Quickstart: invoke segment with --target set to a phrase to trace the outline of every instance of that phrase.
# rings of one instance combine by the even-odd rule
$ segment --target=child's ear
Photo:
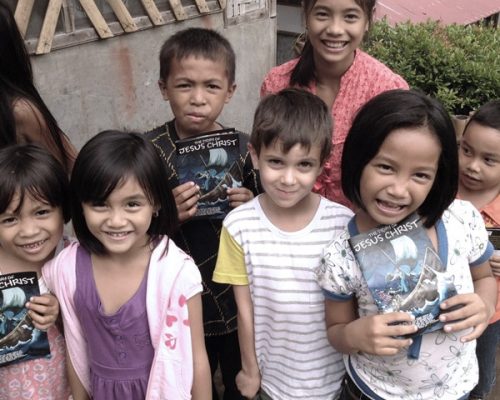
[[[161,80],[158,80],[158,85],[161,93],[164,100],[166,101],[170,100],[168,98],[168,92],[166,87],[166,83],[163,79],[159,79]]]
[[[259,157],[256,151],[253,146],[252,146],[249,142],[247,146],[251,157],[252,163],[254,169],[258,170],[258,161]]]
[[[227,104],[234,94],[236,90],[237,86],[237,85],[233,83],[232,85],[229,85],[228,90],[226,96],[225,103]]]

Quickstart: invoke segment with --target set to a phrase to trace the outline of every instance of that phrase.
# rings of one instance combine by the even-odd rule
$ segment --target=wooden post
[[[100,38],[102,39],[112,37],[114,36],[95,3],[94,0],[79,0],[80,3],[86,14],[90,20]]]
[[[62,4],[62,0],[50,0],[48,5],[43,23],[38,42],[36,50],[36,54],[44,54],[50,52],[55,31],[56,27]]]
[[[166,23],[155,4],[153,0],[141,0],[142,3],[147,13],[153,24],[154,25],[162,25]]]
[[[181,0],[169,0],[170,5],[173,12],[177,20],[183,20],[187,19],[187,15],[180,1]]]
[[[195,0],[198,10],[200,13],[204,13],[209,12],[209,9],[207,4],[205,0]]]
[[[28,25],[34,4],[34,0],[19,0],[16,7],[14,15],[19,30],[23,38],[25,38],[26,33]]]
[[[107,0],[113,10],[119,21],[122,27],[125,32],[133,32],[138,30],[138,29],[133,19],[128,10],[121,0]]]
[[[220,6],[222,10],[225,10],[226,6],[226,0],[218,0]]]

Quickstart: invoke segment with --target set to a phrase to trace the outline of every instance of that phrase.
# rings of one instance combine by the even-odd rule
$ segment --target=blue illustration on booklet
[[[195,217],[224,218],[230,210],[229,201],[227,194],[227,189],[241,187],[243,173],[239,161],[240,156],[239,141],[239,135],[231,128],[211,132],[198,136],[180,140],[176,142],[177,152],[177,171],[180,184],[190,181],[196,182],[200,189],[200,196]]]
[[[31,296],[39,296],[39,290],[37,272],[24,272],[0,275],[0,366],[6,365],[35,358],[50,357],[50,349],[47,336],[47,333],[35,328],[32,320],[25,305]]]
[[[438,318],[441,312],[440,305],[442,301],[457,294],[454,282],[454,277],[446,274],[446,268],[435,251],[418,214],[414,214],[400,223],[383,226],[364,233],[353,236],[348,240],[376,304],[379,310],[384,313],[398,311],[411,312],[415,317],[415,324],[419,329],[413,336],[441,329],[443,325]]]

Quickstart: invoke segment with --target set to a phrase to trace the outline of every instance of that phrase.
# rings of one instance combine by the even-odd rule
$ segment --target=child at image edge
[[[376,0],[302,0],[302,6],[306,29],[304,46],[299,57],[271,69],[264,79],[261,88],[261,96],[271,93],[275,93],[287,87],[298,87],[303,88],[319,96],[327,105],[330,111],[334,127],[331,133],[333,148],[315,185],[314,190],[331,200],[350,206],[349,202],[342,192],[340,183],[341,173],[340,163],[345,139],[355,114],[364,103],[381,92],[392,89],[408,89],[408,85],[402,77],[395,73],[382,63],[361,50],[359,47],[372,22],[376,4]]]
[[[493,251],[480,214],[469,202],[455,200],[458,184],[458,158],[455,134],[449,116],[439,102],[415,91],[394,90],[380,94],[365,104],[355,118],[345,144],[342,162],[342,188],[347,196],[359,209],[343,233],[327,246],[316,277],[326,296],[326,321],[329,340],[336,349],[344,354],[347,373],[340,399],[374,399],[465,400],[477,382],[478,372],[474,341],[482,333],[494,311],[497,289],[488,261]],[[367,231],[378,226],[398,223],[416,211],[423,220],[423,225],[446,270],[446,279],[453,281],[459,293],[445,300],[439,307],[448,313],[441,313],[439,319],[445,323],[444,328],[409,339],[403,336],[416,332],[417,328],[409,314],[402,312],[379,314],[369,289],[347,241],[350,236]]]
[[[500,100],[493,100],[479,108],[472,116],[465,129],[460,142],[459,159],[460,169],[458,198],[469,201],[480,211],[487,228],[500,228]],[[496,312],[486,329],[478,339],[476,351],[479,365],[479,384],[472,390],[470,399],[484,399],[492,390],[496,380],[496,362],[497,346],[500,341],[500,295],[496,307]],[[497,280],[497,286],[500,282],[500,253],[497,249],[490,261],[492,270]]]
[[[180,229],[173,238],[176,244],[190,255],[200,269],[203,287],[202,299],[205,342],[213,377],[219,364],[224,386],[224,400],[243,399],[235,384],[235,377],[241,367],[237,333],[236,306],[230,285],[212,282],[212,277],[217,256],[222,219],[192,218],[196,212],[200,189],[192,182],[180,184],[177,169],[176,141],[224,128],[216,121],[224,106],[231,98],[235,90],[235,54],[229,42],[215,31],[201,28],[191,28],[179,32],[172,36],[163,44],[160,54],[160,73],[159,86],[164,99],[170,103],[174,119],[146,134],[160,154],[168,175],[168,186],[174,194],[181,223]],[[256,175],[252,168],[247,148],[248,135],[238,132],[240,148],[238,167],[243,173],[242,187],[226,189],[232,209],[251,199],[258,191]],[[215,400],[219,398],[214,384],[211,392]]]
[[[35,271],[39,276],[38,283],[41,295],[31,298],[27,304],[29,312],[36,328],[47,331],[51,358],[36,358],[0,367],[0,400],[25,399],[42,399],[67,400],[70,392],[67,379],[65,357],[65,341],[62,333],[55,321],[59,311],[54,298],[50,295],[41,274],[42,265],[69,243],[63,237],[64,223],[69,221],[69,183],[65,169],[55,158],[45,150],[34,145],[11,145],[0,150],[0,274],[4,275],[19,272]]]
[[[211,400],[209,367],[203,340],[201,300],[201,278],[195,263],[167,237],[177,225],[177,213],[171,192],[164,185],[166,177],[161,161],[152,145],[142,135],[115,131],[103,131],[84,145],[76,159],[71,179],[73,225],[79,242],[69,246],[42,269],[48,287],[57,295],[61,306],[68,349],[72,393],[75,400],[91,398],[95,400],[150,399],[184,399]]]
[[[258,399],[333,399],[338,394],[344,371],[341,355],[330,346],[327,340],[324,319],[324,298],[313,274],[320,262],[322,249],[341,231],[353,214],[349,209],[311,192],[314,183],[330,153],[331,145],[331,120],[327,107],[320,98],[303,90],[287,89],[262,99],[256,111],[250,142],[250,149],[253,165],[258,170],[264,193],[229,213],[224,221],[218,258],[213,280],[219,282],[232,284],[238,308],[238,330],[242,361],[242,368],[237,377],[238,388],[246,398],[253,398],[259,390]]]

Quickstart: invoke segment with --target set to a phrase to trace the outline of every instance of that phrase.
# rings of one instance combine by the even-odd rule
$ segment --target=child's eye
[[[471,152],[469,148],[462,144],[460,147],[463,154],[466,155],[471,155]]]
[[[313,164],[312,163],[308,161],[304,161],[299,164],[299,167],[302,169],[308,169],[312,168]]]
[[[389,165],[385,164],[379,164],[375,166],[380,172],[385,173],[390,172],[394,169]]]
[[[488,157],[485,157],[484,160],[487,165],[492,166],[497,164],[499,162],[496,159]]]
[[[277,167],[281,165],[282,165],[282,161],[278,159],[269,159],[268,162],[272,167]]]
[[[126,206],[129,208],[136,208],[141,206],[141,204],[139,202],[135,201],[131,201],[126,204]]]
[[[3,225],[13,225],[17,220],[17,218],[15,217],[5,217],[0,219],[0,223]]]
[[[190,87],[191,86],[187,83],[180,83],[176,85],[175,84],[175,88],[181,89],[185,89]]]
[[[425,181],[432,180],[433,177],[430,174],[426,173],[416,173],[415,176],[418,180]]]
[[[43,209],[37,210],[36,213],[37,216],[44,216],[49,215],[52,211],[53,210],[49,208],[45,208]]]
[[[215,90],[221,89],[220,88],[220,86],[216,84],[209,84],[207,85],[208,89]]]
[[[345,20],[349,22],[354,22],[360,19],[359,15],[358,14],[350,13],[345,15]]]
[[[106,207],[106,203],[102,201],[94,201],[90,203],[93,208],[97,209],[101,209]]]

